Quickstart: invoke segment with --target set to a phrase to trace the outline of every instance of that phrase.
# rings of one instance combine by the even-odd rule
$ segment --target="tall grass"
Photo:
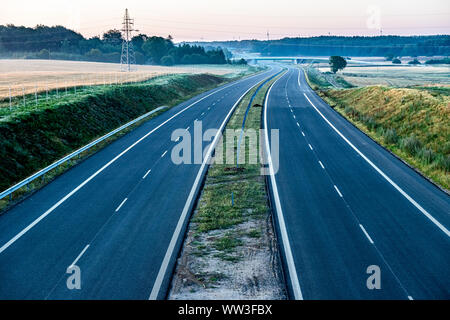
[[[319,92],[325,100],[334,105],[336,110],[352,121],[361,129],[367,132],[370,136],[427,175],[447,190],[450,186],[450,88],[443,87],[405,88],[392,88],[376,86],[362,88],[339,90],[331,89]]]

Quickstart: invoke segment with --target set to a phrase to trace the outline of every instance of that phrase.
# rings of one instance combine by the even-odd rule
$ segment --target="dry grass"
[[[142,81],[160,75],[178,73],[209,73],[217,75],[233,74],[247,71],[247,66],[214,65],[176,66],[172,67],[156,66],[138,66],[137,71],[128,73],[120,72],[120,65],[112,63],[83,62],[77,61],[47,60],[21,60],[8,59],[4,60],[0,60],[0,98],[8,98],[11,89],[11,96],[20,96],[24,93],[44,92],[48,90],[59,88],[63,90],[67,87],[118,83]]]

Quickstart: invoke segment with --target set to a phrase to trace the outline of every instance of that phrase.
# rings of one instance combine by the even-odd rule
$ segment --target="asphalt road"
[[[280,68],[274,68],[261,74],[228,84],[195,97],[146,122],[71,169],[0,217],[0,299],[133,299],[164,298],[179,248],[182,242],[187,219],[206,166],[198,164],[174,164],[171,160],[171,151],[176,142],[171,140],[171,134],[176,129],[187,129],[193,136],[194,120],[202,121],[203,129],[220,128],[236,102],[246,91],[267,77],[277,72]],[[80,268],[81,288],[69,290],[66,284],[73,271],[67,274],[67,268],[73,264]],[[204,148],[210,142],[203,142]]]
[[[292,297],[309,299],[450,299],[450,197],[362,133],[339,115],[313,92],[307,84],[303,72],[296,68],[292,68],[272,86],[266,101],[266,124],[268,129],[279,129],[279,170],[269,179],[273,200],[277,210],[277,229],[283,250],[283,258]],[[370,275],[366,271],[372,264],[380,267],[381,289],[367,289],[366,280]]]

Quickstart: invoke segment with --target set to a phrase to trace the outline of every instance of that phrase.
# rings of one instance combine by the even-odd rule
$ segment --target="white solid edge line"
[[[115,212],[118,212],[123,205],[127,200],[129,198],[125,198],[116,209]]]
[[[172,256],[183,226],[187,217],[189,208],[191,204],[194,199],[195,193],[198,185],[201,181],[201,177],[205,167],[211,156],[213,150],[218,141],[218,140],[221,135],[217,134],[214,139],[209,148],[195,179],[188,197],[170,242],[165,255],[157,276],[154,283],[152,290],[148,299],[151,300],[156,300],[157,298],[168,267],[170,261]],[[256,84],[248,89],[236,102],[230,110],[219,128],[219,132],[222,132],[225,125],[228,119],[238,104],[241,100]]]
[[[89,247],[90,246],[89,244],[85,246],[85,247],[72,263],[69,267],[69,268],[74,266],[86,251]]]
[[[338,135],[353,149],[371,166],[386,180],[399,192],[412,204],[424,215],[440,229],[450,238],[450,231],[438,221],[420,205],[400,187],[392,180],[380,169],[370,160],[357,148],[321,113],[318,109],[311,101],[305,93],[303,93],[306,98],[313,107],[319,114]],[[300,81],[298,77],[298,83],[300,87]],[[300,71],[299,76],[300,78]]]
[[[334,185],[334,187],[336,191],[339,195],[340,197],[344,197],[343,196],[340,191],[336,185]]]
[[[145,179],[147,176],[151,171],[151,170],[152,169],[148,170],[145,174],[142,179]]]
[[[364,225],[359,224],[360,227],[365,235],[368,239],[371,244],[374,244],[374,242],[369,235],[363,226]]]
[[[270,150],[269,142],[268,138],[267,113],[269,96],[272,88],[275,83],[283,77],[276,80],[270,87],[267,93],[265,102],[264,111],[264,122],[265,138],[266,152],[267,154],[271,181],[274,197],[275,203],[275,207],[279,224],[281,236],[290,278],[295,300],[303,300],[303,297],[298,278],[294,260],[291,249],[288,235],[285,223],[276,181],[274,174],[274,172]]]
[[[224,87],[220,88],[197,100],[183,109],[178,112],[174,115],[157,126],[135,142],[111,160],[89,177],[56,203],[26,227],[7,242],[0,248],[0,254],[26,233],[48,215],[79,190],[90,181],[94,178],[105,169],[143,140],[154,132],[177,116],[201,101],[214,94],[232,86],[236,85],[241,82],[250,78],[255,77],[262,74],[257,74],[257,75],[246,78],[237,82]]]

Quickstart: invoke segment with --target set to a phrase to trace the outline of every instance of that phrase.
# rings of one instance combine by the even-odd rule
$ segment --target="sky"
[[[334,1],[322,0],[318,1],[284,0],[269,1],[265,0],[164,0],[126,1],[104,0],[43,0],[35,1],[13,0],[2,0],[0,7],[0,25],[9,23],[31,27],[38,24],[51,25],[62,25],[89,37],[101,35],[107,30],[115,28],[120,29],[125,9],[129,9],[130,16],[135,19],[135,28],[141,33],[167,37],[170,33],[175,42],[188,41],[236,40],[251,39],[278,39],[286,37],[301,37],[323,35],[386,35],[390,34],[407,35],[450,34],[450,0],[392,0],[374,1],[360,0]]]

